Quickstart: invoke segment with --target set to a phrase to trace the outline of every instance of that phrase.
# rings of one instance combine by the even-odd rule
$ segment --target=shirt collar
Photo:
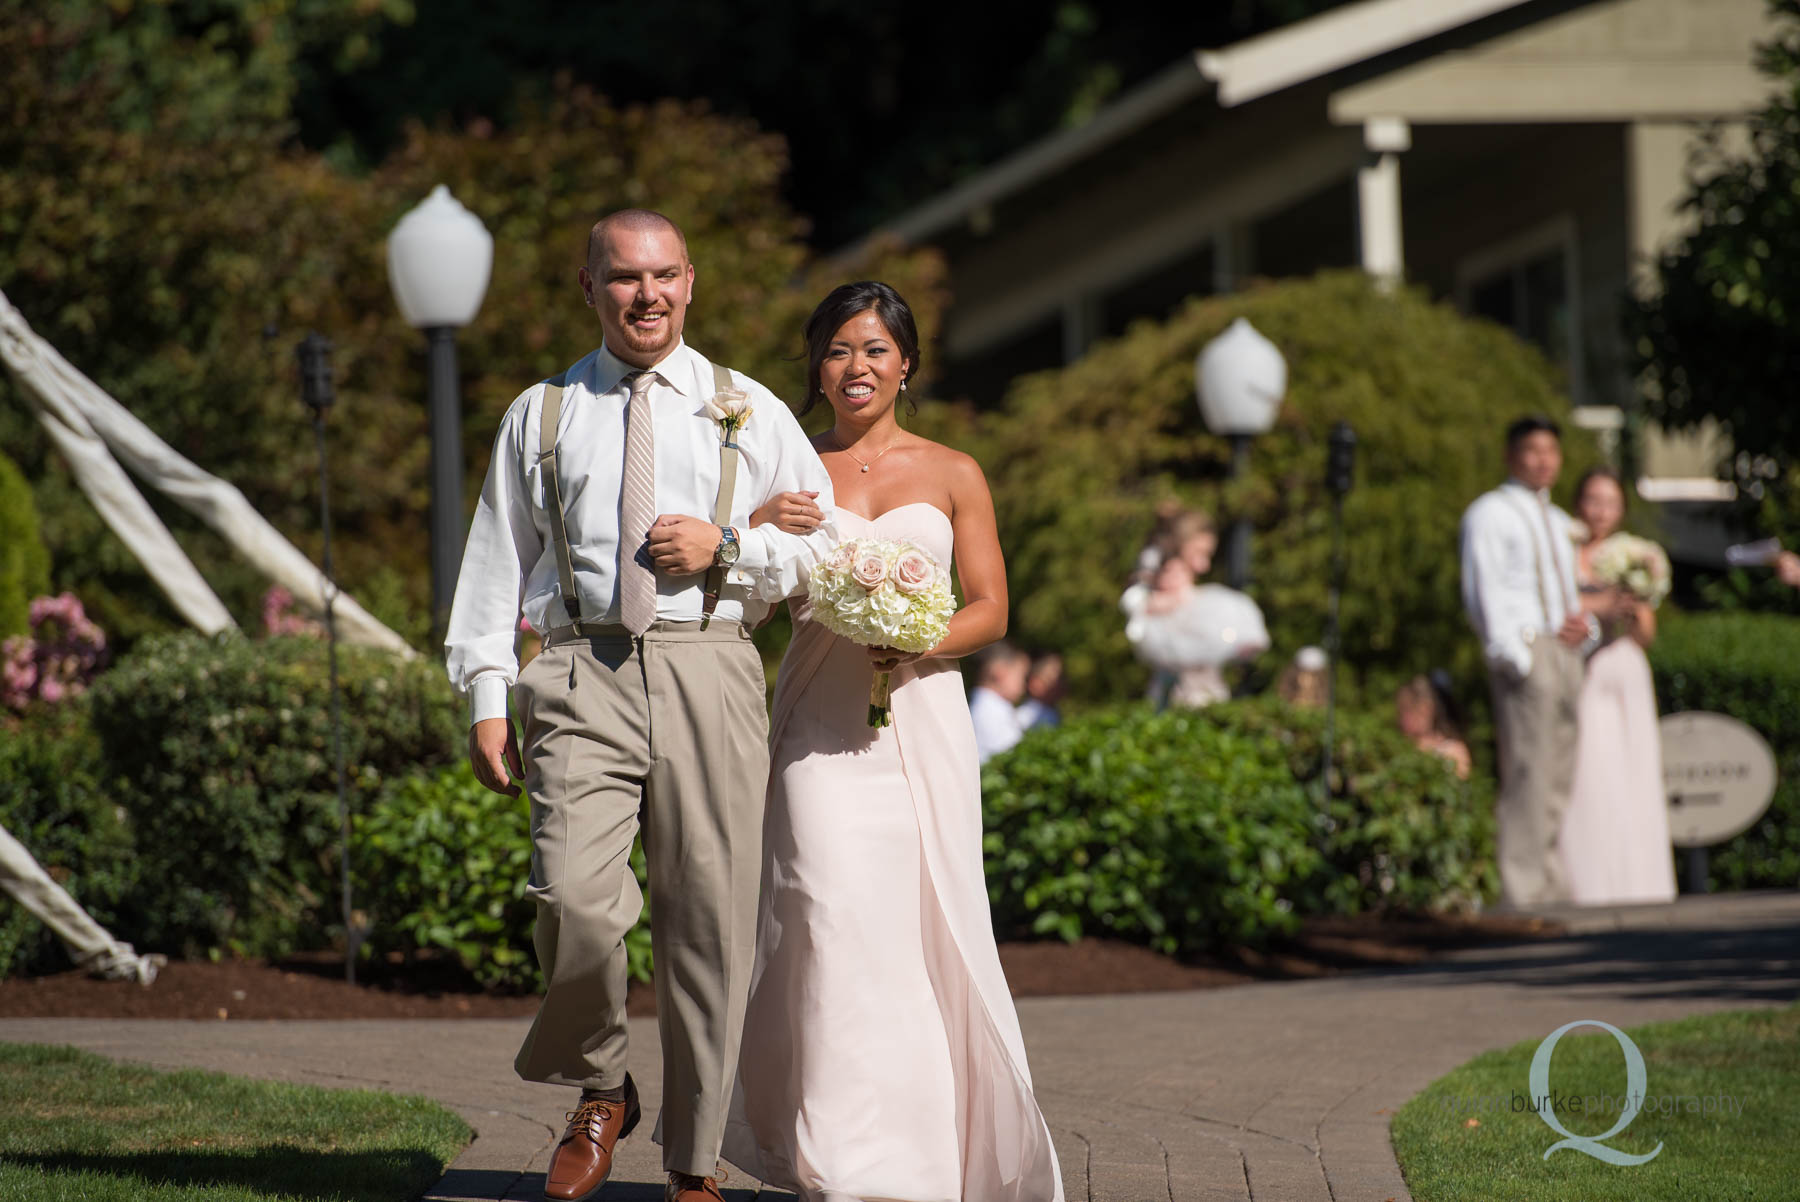
[[[1517,491],[1540,500],[1549,501],[1549,489],[1539,490],[1534,490],[1516,478],[1509,478],[1503,486]]]
[[[695,354],[682,339],[675,348],[652,368],[671,389],[685,397],[694,397],[696,371],[694,363]],[[598,396],[616,389],[625,376],[640,369],[624,362],[603,344],[595,353],[591,376],[591,389]]]

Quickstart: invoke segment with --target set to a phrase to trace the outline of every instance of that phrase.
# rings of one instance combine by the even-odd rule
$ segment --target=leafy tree
[[[29,604],[32,598],[44,594],[48,585],[48,556],[39,533],[37,516],[29,486],[11,459],[0,452],[0,639],[29,632]]]
[[[778,194],[786,154],[779,139],[690,103],[619,109],[597,94],[561,79],[503,132],[482,121],[466,129],[410,127],[403,144],[370,175],[350,176],[320,156],[288,149],[276,124],[248,119],[196,137],[176,99],[160,100],[140,129],[122,128],[111,114],[149,95],[126,67],[97,54],[90,72],[71,78],[61,66],[93,29],[21,13],[0,28],[0,61],[15,63],[11,117],[0,128],[0,284],[42,335],[182,452],[240,487],[261,512],[304,547],[316,550],[316,462],[293,367],[292,343],[310,328],[335,341],[339,405],[330,417],[341,577],[385,619],[416,639],[425,634],[428,484],[421,338],[402,323],[389,293],[382,240],[402,213],[443,181],[496,233],[496,270],[481,314],[461,340],[471,506],[499,413],[524,386],[591,350],[599,331],[577,297],[573,278],[594,216],[625,204],[656,204],[684,223],[702,280],[689,331],[694,344],[793,396],[800,318],[838,275],[809,259],[800,221]],[[77,591],[104,627],[126,643],[175,617],[74,487],[8,382],[0,382],[0,437],[33,482],[59,587]],[[158,504],[241,621],[254,621],[263,584],[190,517]],[[934,329],[938,268],[929,253],[886,254],[867,266],[909,291]]]
[[[1631,322],[1646,388],[1646,413],[1670,429],[1690,428],[1712,418],[1731,439],[1731,459],[1722,467],[1739,482],[1746,518],[1792,545],[1800,542],[1800,408],[1794,404],[1796,379],[1800,379],[1800,0],[1771,0],[1771,9],[1783,19],[1778,36],[1759,51],[1759,64],[1776,88],[1768,103],[1748,121],[1748,147],[1735,152],[1717,132],[1703,142],[1689,170],[1694,182],[1684,207],[1696,223],[1693,231],[1658,258],[1658,291],[1638,304]]]
[[[295,103],[306,143],[375,162],[398,141],[409,118],[512,121],[519,82],[545,84],[560,72],[615,97],[697,99],[788,136],[795,156],[786,195],[811,220],[816,244],[836,247],[1035,138],[1086,119],[1098,106],[1197,47],[1222,45],[1341,4],[1345,0],[1250,0],[1179,6],[1146,21],[1141,10],[1089,0],[1007,0],[952,9],[828,0],[765,0],[750,10],[732,0],[693,0],[677,5],[520,0],[501,6],[474,0],[432,0],[413,22],[383,25],[375,58],[343,74],[317,70]]]

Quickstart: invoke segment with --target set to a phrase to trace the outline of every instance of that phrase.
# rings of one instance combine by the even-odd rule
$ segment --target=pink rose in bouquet
[[[850,569],[850,577],[865,590],[872,591],[878,589],[887,578],[888,568],[886,560],[878,551],[865,550],[854,556]]]
[[[915,548],[902,552],[894,563],[891,575],[894,584],[898,591],[907,596],[916,596],[929,590],[935,582],[938,568],[929,555]]]

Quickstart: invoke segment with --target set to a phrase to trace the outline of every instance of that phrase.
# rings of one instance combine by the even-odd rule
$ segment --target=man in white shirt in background
[[[1025,695],[1030,659],[1026,653],[1003,640],[990,645],[976,656],[976,684],[970,693],[969,702],[979,760],[983,762],[1017,744],[1023,736],[1024,728],[1017,707]]]
[[[471,697],[470,759],[485,786],[514,797],[521,777],[531,792],[533,851],[529,892],[539,907],[534,940],[547,991],[514,1067],[524,1079],[581,1088],[581,1098],[547,1168],[547,1197],[588,1198],[607,1180],[616,1144],[639,1122],[638,1094],[626,1070],[626,934],[639,918],[643,901],[627,859],[641,820],[651,882],[653,953],[664,1070],[661,1133],[671,1202],[719,1200],[716,1171],[751,975],[768,758],[764,668],[748,633],[774,603],[800,590],[806,572],[833,543],[831,480],[787,406],[754,381],[714,366],[681,339],[695,274],[681,230],[661,214],[627,209],[595,224],[578,281],[603,330],[603,344],[559,376],[526,389],[503,417],[462,565],[446,642],[451,681]],[[785,491],[813,491],[824,519],[805,536],[749,525],[755,508]],[[726,488],[725,427],[710,402],[745,397],[751,415],[735,436],[736,487]],[[544,638],[544,650],[520,672],[513,650],[520,612]],[[523,757],[506,714],[509,691],[524,731]]]
[[[1572,783],[1584,658],[1599,643],[1599,622],[1581,609],[1575,568],[1576,556],[1570,517],[1548,499],[1562,466],[1559,427],[1547,417],[1533,416],[1516,420],[1507,430],[1508,482],[1478,498],[1463,515],[1461,537],[1462,593],[1469,619],[1484,648],[1493,693],[1501,784],[1495,806],[1497,851],[1504,904],[1520,908],[1568,899],[1557,842]]]

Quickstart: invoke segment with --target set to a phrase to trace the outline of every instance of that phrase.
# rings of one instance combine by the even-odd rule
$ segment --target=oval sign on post
[[[1711,712],[1685,712],[1664,716],[1660,721],[1664,780],[1673,846],[1685,848],[1705,847],[1724,842],[1752,826],[1768,808],[1776,787],[1776,761],[1770,746],[1757,731],[1735,718]]]

